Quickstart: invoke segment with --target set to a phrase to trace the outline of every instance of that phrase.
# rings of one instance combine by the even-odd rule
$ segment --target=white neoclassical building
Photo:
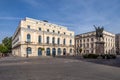
[[[21,20],[12,38],[12,54],[18,56],[24,57],[29,56],[49,56],[54,54],[59,55],[73,55],[74,53],[74,32],[67,29],[67,27],[65,27],[58,25],[50,23],[47,21],[42,21],[26,17],[25,19]]]
[[[96,43],[97,42],[96,35],[96,31],[91,31],[93,32],[89,32],[81,34],[75,36],[75,50],[77,55],[77,52],[78,48],[81,48],[82,50],[81,54],[87,54],[91,53],[96,54],[96,46],[97,48]],[[103,50],[104,53],[102,54],[115,54],[116,53],[115,44],[115,34],[105,31],[103,31],[103,39],[100,40],[104,42],[104,47],[103,45],[104,48],[104,52]]]

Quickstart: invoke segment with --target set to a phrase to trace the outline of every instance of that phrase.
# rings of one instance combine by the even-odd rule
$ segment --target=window
[[[53,36],[52,40],[52,44],[55,44],[55,38]]]
[[[47,44],[49,44],[49,37],[47,37]]]
[[[89,42],[89,39],[87,39],[87,42]]]
[[[64,31],[64,36],[66,34]]]
[[[41,28],[39,28],[39,31],[41,31]]]
[[[53,34],[55,32],[53,29]]]
[[[64,46],[66,44],[66,40],[64,38],[63,42]]]
[[[89,43],[87,43],[87,48],[89,48]]]
[[[83,48],[85,48],[85,44],[83,44]]]
[[[84,41],[85,43],[85,38]]]
[[[70,40],[70,45],[72,45],[72,40]]]
[[[86,50],[86,53],[89,53],[89,50]]]
[[[93,37],[92,39],[91,37],[91,41],[94,41]]]
[[[85,49],[84,52],[85,54]]]
[[[80,40],[80,44],[82,42],[81,38]]]
[[[31,35],[29,34],[27,34],[27,42],[30,42],[31,40]]]
[[[61,48],[58,48],[58,55],[61,55]]]
[[[47,29],[47,32],[49,32],[49,29]]]
[[[46,55],[49,56],[50,56],[50,48],[47,48],[46,51]]]
[[[38,22],[35,23],[38,24]]]
[[[92,44],[94,43],[91,43],[91,47],[92,49],[94,45]]]
[[[32,52],[32,50],[29,46],[26,50],[27,54],[31,54]]]
[[[80,44],[80,47],[82,47],[82,44]]]
[[[92,55],[94,53],[92,49],[91,51]]]
[[[58,34],[60,34],[60,31],[58,31]]]
[[[70,53],[72,53],[72,49],[70,49]]]
[[[58,45],[60,44],[60,39],[59,37],[57,41]]]
[[[38,37],[38,42],[41,43],[41,36]]]
[[[27,25],[27,28],[30,29],[30,25]]]

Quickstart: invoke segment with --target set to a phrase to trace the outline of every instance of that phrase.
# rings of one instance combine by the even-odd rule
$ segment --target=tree
[[[5,47],[3,48],[5,49],[6,46],[7,50],[6,48],[7,52],[7,53],[11,53],[12,49],[12,37],[5,37],[2,41],[2,43]]]
[[[82,48],[79,47],[77,50],[78,54],[80,55],[82,51]]]
[[[0,44],[0,56],[7,55],[8,51],[7,47],[2,44]]]
[[[79,50],[80,54],[82,52],[82,48],[80,48]]]

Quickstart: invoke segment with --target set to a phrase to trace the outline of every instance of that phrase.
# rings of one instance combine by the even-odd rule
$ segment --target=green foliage
[[[2,44],[0,44],[0,53],[7,53],[8,52],[8,48]]]
[[[96,54],[85,54],[84,53],[83,58],[96,59],[99,57],[102,57],[102,59],[116,59],[116,55],[114,54],[104,54],[100,55]]]
[[[79,50],[80,54],[82,52],[82,48],[80,48]]]
[[[96,59],[100,56],[96,54],[84,54],[83,57],[84,58]]]
[[[6,49],[8,54],[9,52],[10,54],[12,47],[12,37],[6,37],[2,40],[2,44],[8,49]]]
[[[0,44],[0,53],[2,53],[6,54],[11,52],[12,46],[12,37],[6,37],[2,40],[2,44]]]
[[[43,48],[42,48],[41,47],[42,51],[46,50]]]

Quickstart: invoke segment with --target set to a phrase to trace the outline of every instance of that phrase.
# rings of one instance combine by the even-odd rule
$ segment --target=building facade
[[[67,27],[59,26],[61,25],[52,24],[47,21],[42,21],[30,18],[29,19],[28,17],[23,20],[21,20],[12,38],[12,54],[18,56],[24,57],[29,56],[49,56],[54,54],[59,55],[73,55],[74,51],[74,32],[67,29]]]
[[[90,54],[88,53],[96,54],[96,42],[98,42],[98,40],[96,38],[96,31],[94,31],[90,32],[81,34],[75,36],[75,50],[76,54],[80,53],[79,54]],[[103,44],[104,50],[103,48],[104,52],[103,54],[115,54],[116,53],[115,48],[115,34],[113,34],[109,32],[105,31],[103,31],[103,38],[100,39],[100,41],[104,42],[104,46]],[[81,49],[81,53],[79,51],[79,49]]]
[[[115,39],[116,52],[118,54],[120,54],[120,34],[116,34]]]

